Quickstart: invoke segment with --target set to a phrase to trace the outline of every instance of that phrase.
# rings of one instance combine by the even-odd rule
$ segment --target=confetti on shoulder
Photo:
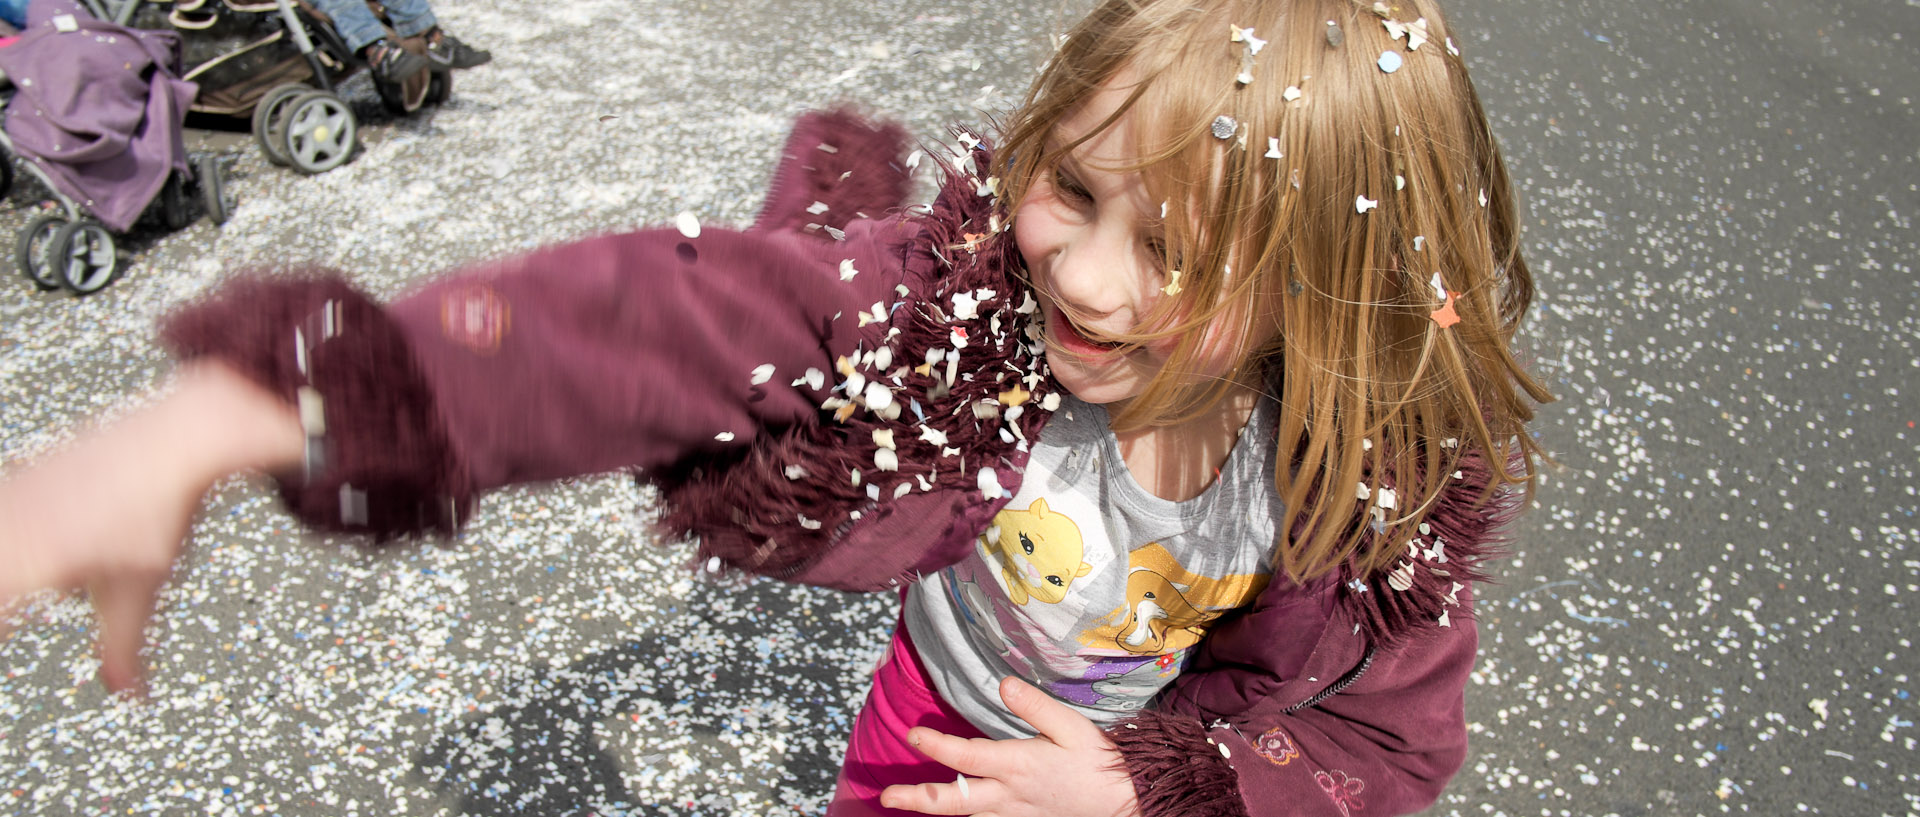
[[[723,442],[729,442],[735,440],[735,433],[728,431],[723,431],[715,435],[714,439]]]
[[[855,267],[854,260],[849,258],[841,261],[839,267],[839,276],[841,281],[850,281],[854,279],[859,272]]]
[[[677,230],[688,238],[698,238],[701,233],[701,225],[697,216],[690,211],[683,211],[676,215],[674,222]]]

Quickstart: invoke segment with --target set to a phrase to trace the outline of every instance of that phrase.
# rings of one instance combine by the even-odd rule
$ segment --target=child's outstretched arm
[[[138,687],[143,632],[206,489],[226,475],[245,470],[283,470],[300,463],[303,433],[296,413],[271,394],[217,362],[185,365],[171,387],[145,406],[62,447],[0,482],[0,607],[9,608],[24,595],[43,589],[86,590],[99,614],[103,682],[114,691]],[[115,498],[105,505],[94,499],[103,495]]]

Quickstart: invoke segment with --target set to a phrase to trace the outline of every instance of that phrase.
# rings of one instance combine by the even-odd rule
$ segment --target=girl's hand
[[[114,692],[139,689],[144,633],[206,489],[224,475],[250,467],[276,467],[298,462],[304,438],[297,415],[272,395],[217,363],[189,367],[166,397],[86,435],[0,482],[0,623],[3,636],[7,611],[28,594],[46,589],[87,591],[100,617],[99,649],[102,681]]]
[[[882,793],[882,803],[887,807],[943,815],[990,813],[1004,817],[1085,815],[1095,817],[1139,814],[1133,783],[1124,768],[1119,752],[1094,723],[1026,683],[1011,677],[1002,680],[1000,693],[1009,710],[1033,726],[1041,736],[1022,740],[964,739],[919,726],[909,732],[909,740],[926,756],[962,773],[967,782],[891,786]]]

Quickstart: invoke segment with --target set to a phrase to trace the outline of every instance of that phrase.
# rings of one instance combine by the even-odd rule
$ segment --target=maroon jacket
[[[903,131],[834,112],[803,117],[788,145],[769,200],[753,230],[684,234],[668,229],[594,238],[467,270],[383,308],[333,276],[246,277],[170,320],[163,337],[183,357],[215,355],[304,406],[310,451],[304,473],[281,476],[292,508],[312,525],[389,536],[458,527],[478,493],[506,484],[628,468],[665,489],[664,528],[699,535],[699,561],[853,591],[884,589],[959,560],[1017,487],[1028,451],[1055,401],[1019,260],[980,184],[985,152],[957,158],[932,209],[896,212],[908,189]],[[1515,503],[1474,501],[1491,475],[1471,459],[1430,516],[1431,531],[1390,574],[1340,574],[1304,586],[1276,579],[1251,606],[1219,621],[1157,705],[1112,729],[1147,815],[1382,815],[1412,812],[1432,803],[1466,755],[1462,692],[1476,649],[1468,586]]]

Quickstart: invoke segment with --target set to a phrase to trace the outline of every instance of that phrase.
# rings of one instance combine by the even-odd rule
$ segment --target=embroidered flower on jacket
[[[1351,815],[1352,811],[1364,808],[1364,803],[1359,797],[1365,786],[1364,781],[1356,777],[1349,777],[1345,772],[1337,770],[1315,772],[1315,779],[1318,784],[1339,809],[1342,815]]]
[[[1301,755],[1288,735],[1278,726],[1257,737],[1254,748],[1256,753],[1277,765],[1285,766]]]

